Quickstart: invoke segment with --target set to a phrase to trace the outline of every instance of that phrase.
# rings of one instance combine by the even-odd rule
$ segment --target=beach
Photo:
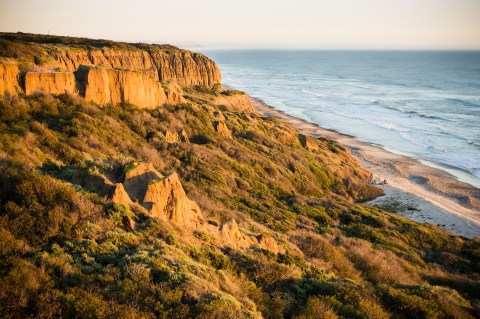
[[[368,169],[378,181],[386,181],[386,185],[376,185],[384,190],[386,194],[366,204],[373,205],[393,211],[403,216],[419,222],[427,222],[443,228],[456,234],[471,238],[480,235],[480,189],[458,180],[451,174],[441,169],[429,166],[409,157],[388,151],[381,146],[361,141],[353,136],[342,134],[333,130],[325,129],[316,124],[289,115],[270,106],[255,98],[251,98],[254,108],[263,115],[277,118],[296,126],[302,133],[317,137],[326,137],[336,141],[347,147],[352,154],[364,168]]]

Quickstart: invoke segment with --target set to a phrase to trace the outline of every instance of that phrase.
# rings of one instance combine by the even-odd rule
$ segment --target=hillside
[[[1,34],[0,99],[0,315],[5,318],[364,318],[477,318],[480,311],[480,240],[456,236],[430,224],[420,224],[376,208],[361,203],[382,193],[367,183],[370,173],[361,167],[342,145],[327,139],[302,135],[291,125],[269,117],[263,117],[254,110],[246,93],[220,88],[220,74],[215,63],[204,56],[168,46],[119,43],[108,41],[22,34]],[[46,86],[46,77],[59,85]]]

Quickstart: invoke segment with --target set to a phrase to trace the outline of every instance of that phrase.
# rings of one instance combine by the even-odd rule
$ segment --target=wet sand
[[[251,98],[254,108],[263,115],[278,118],[295,126],[303,133],[316,137],[326,137],[336,141],[347,147],[362,166],[372,172],[379,181],[387,180],[388,186],[378,186],[384,189],[386,194],[366,204],[387,207],[399,214],[419,222],[428,222],[439,226],[456,234],[471,238],[475,236],[480,236],[480,190],[466,183],[459,181],[452,175],[446,171],[423,164],[416,160],[408,157],[390,152],[380,146],[365,142],[354,137],[323,128],[318,125],[286,114],[256,99]]]

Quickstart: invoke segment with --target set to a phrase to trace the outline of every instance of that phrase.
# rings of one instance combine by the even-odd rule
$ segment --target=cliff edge
[[[6,93],[13,94],[22,92],[28,95],[38,91],[56,94],[69,92],[101,105],[128,102],[143,108],[152,108],[166,104],[178,104],[181,100],[181,94],[174,94],[165,86],[175,83],[181,86],[190,86],[199,85],[209,87],[221,82],[221,75],[218,67],[214,62],[203,55],[167,45],[145,44],[139,43],[135,44],[88,39],[18,33],[0,33],[0,96]]]

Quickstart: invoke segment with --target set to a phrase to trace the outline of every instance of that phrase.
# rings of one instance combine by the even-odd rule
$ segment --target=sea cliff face
[[[7,92],[15,94],[18,88],[19,91],[18,75],[19,71],[18,68],[18,64],[15,60],[7,59],[0,59],[0,96]]]
[[[42,91],[47,92],[53,94],[61,94],[67,92],[71,93],[75,92],[75,78],[73,73],[69,72],[27,72],[24,76],[24,90],[25,94],[29,95],[37,91]]]
[[[62,68],[74,72],[82,65],[87,64],[99,65],[109,68],[117,68],[134,70],[159,82],[174,81],[182,85],[188,86],[198,84],[207,86],[211,86],[220,82],[221,78],[220,71],[214,62],[203,55],[182,50],[178,50],[166,51],[162,50],[150,51],[138,50],[84,49],[79,50],[63,49],[59,49],[47,52],[47,57],[52,59],[46,62],[46,66]]]
[[[203,55],[169,46],[138,44],[124,44],[87,40],[79,43],[69,38],[2,33],[0,37],[0,96],[6,92],[13,94],[22,91],[28,95],[38,91],[54,94],[68,92],[79,95],[90,101],[103,105],[112,103],[129,102],[140,107],[151,108],[166,104],[178,104],[182,102],[180,87],[198,85],[210,87],[221,81],[220,71],[214,62]]]
[[[109,104],[117,104],[124,101],[147,108],[152,108],[175,101],[168,100],[161,83],[134,71],[110,69],[98,68],[94,66],[87,66],[81,65],[77,73],[79,73],[78,78],[81,79],[79,84],[84,97],[88,101],[92,101],[102,105]]]

